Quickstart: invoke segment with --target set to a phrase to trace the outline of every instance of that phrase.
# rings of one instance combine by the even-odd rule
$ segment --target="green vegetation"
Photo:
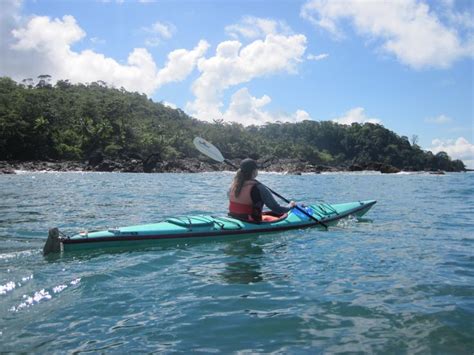
[[[42,75],[36,84],[30,78],[19,84],[9,78],[0,78],[0,160],[87,160],[99,153],[112,158],[136,158],[145,160],[152,155],[164,160],[195,157],[199,154],[192,144],[194,136],[201,136],[213,143],[230,159],[248,157],[265,159],[278,158],[297,158],[312,164],[331,165],[356,165],[367,166],[374,162],[392,165],[400,169],[411,170],[433,170],[460,171],[466,168],[460,160],[452,160],[444,151],[434,155],[421,149],[416,143],[416,136],[412,141],[376,124],[362,124],[342,125],[332,122],[305,121],[300,123],[272,123],[259,127],[255,126],[245,127],[236,123],[227,123],[217,120],[210,124],[189,117],[181,109],[173,109],[152,101],[142,94],[128,92],[123,89],[108,88],[102,81],[89,84],[72,84],[67,81],[58,81],[54,86],[49,83],[49,76]]]

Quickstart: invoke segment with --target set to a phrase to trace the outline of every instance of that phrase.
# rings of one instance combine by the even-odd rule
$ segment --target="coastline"
[[[99,162],[59,161],[50,160],[44,161],[0,161],[0,174],[16,174],[16,171],[87,172],[109,172],[132,173],[194,173],[224,171],[230,170],[227,165],[194,158],[185,158],[165,161],[158,161],[151,165],[147,162],[139,159],[115,159],[113,160],[105,159]],[[264,160],[257,160],[261,171],[299,175],[305,173],[312,173],[317,174],[321,173],[352,172],[372,171],[384,174],[394,174],[404,172],[423,172],[440,175],[444,174],[444,171],[438,170],[421,170],[399,169],[390,165],[374,162],[367,164],[338,165],[334,166],[324,165],[314,165],[307,162],[295,159],[280,159],[275,158]],[[239,161],[236,160],[232,162],[238,165]]]

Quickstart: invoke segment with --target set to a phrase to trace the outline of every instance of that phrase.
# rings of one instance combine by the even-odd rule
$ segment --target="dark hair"
[[[250,170],[242,170],[242,168],[239,169],[236,174],[233,180],[233,182],[231,186],[231,193],[233,192],[236,198],[237,197],[238,197],[245,182],[246,181],[251,179],[252,177],[253,171],[257,168],[255,167],[254,169]]]

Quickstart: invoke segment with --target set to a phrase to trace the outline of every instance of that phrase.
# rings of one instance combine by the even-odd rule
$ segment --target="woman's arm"
[[[272,194],[266,187],[261,184],[257,184],[256,187],[257,187],[260,194],[260,196],[263,202],[269,209],[275,213],[280,214],[286,213],[290,211],[291,207],[286,207],[279,205],[277,201],[274,198]]]

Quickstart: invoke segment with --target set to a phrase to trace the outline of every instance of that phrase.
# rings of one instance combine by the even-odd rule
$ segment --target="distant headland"
[[[0,173],[13,173],[17,170],[152,172],[194,172],[227,170],[223,164],[214,163],[203,157],[194,147],[192,141],[195,136],[202,136],[218,147],[226,157],[236,162],[246,157],[257,159],[262,170],[290,173],[373,170],[388,174],[403,171],[457,172],[466,171],[464,163],[459,160],[452,160],[446,152],[433,153],[422,149],[417,144],[417,137],[400,136],[380,125],[371,123],[343,125],[330,121],[306,121],[295,123],[271,123],[261,126],[245,126],[216,119],[213,123],[204,122],[191,117],[179,109],[175,109],[153,101],[143,94],[128,92],[123,89],[109,88],[103,81],[86,84],[73,84],[66,80],[60,80],[54,85],[49,84],[48,75],[43,75],[36,84],[31,78],[19,83],[7,77],[0,78]]]

